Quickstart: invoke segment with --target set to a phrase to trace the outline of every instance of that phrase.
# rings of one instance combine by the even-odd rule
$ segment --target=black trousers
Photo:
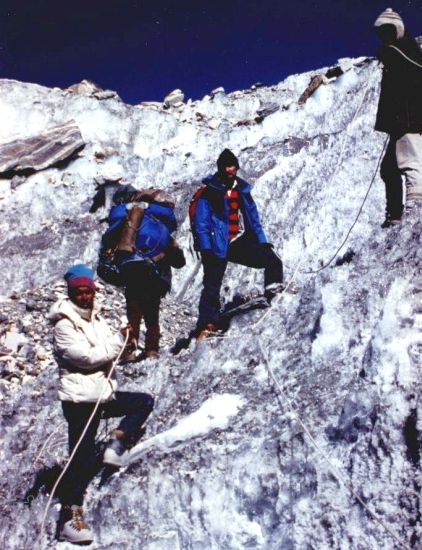
[[[60,484],[59,493],[62,504],[69,505],[75,504],[81,506],[87,486],[98,470],[98,461],[95,451],[95,439],[101,418],[123,417],[117,428],[125,433],[125,440],[133,444],[137,442],[141,434],[141,428],[153,409],[154,401],[153,397],[148,394],[131,392],[116,392],[114,399],[100,405],[68,468]],[[95,403],[77,403],[62,401],[62,407],[65,418],[68,422],[69,454],[71,454],[84,429],[89,418],[95,406]]]
[[[403,189],[402,176],[398,166],[396,152],[396,147],[397,137],[391,136],[383,159],[380,168],[380,174],[385,184],[386,198],[386,214],[393,219],[400,219],[403,212]]]
[[[210,323],[217,324],[219,319],[220,309],[220,291],[224,275],[228,262],[239,264],[258,269],[264,269],[264,287],[274,283],[281,283],[283,280],[283,268],[282,261],[270,247],[259,243],[244,235],[230,243],[227,258],[223,259],[217,257],[209,253],[202,254],[202,260],[204,273],[203,280],[203,288],[200,299],[199,306],[199,315],[196,328],[198,331]]]

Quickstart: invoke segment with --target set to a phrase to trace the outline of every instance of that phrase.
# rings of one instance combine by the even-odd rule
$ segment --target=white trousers
[[[417,200],[422,200],[422,134],[410,133],[404,135],[396,141],[396,157],[398,169],[405,178],[406,192],[406,206],[411,206]]]

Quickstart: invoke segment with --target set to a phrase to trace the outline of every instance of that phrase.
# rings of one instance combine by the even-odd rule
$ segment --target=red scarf
[[[237,236],[239,232],[239,193],[235,183],[232,189],[228,190],[225,196],[228,202],[229,210],[229,241],[233,240]]]

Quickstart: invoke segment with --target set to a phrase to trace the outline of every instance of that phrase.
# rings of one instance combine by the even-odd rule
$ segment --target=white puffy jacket
[[[59,398],[64,401],[81,402],[96,402],[101,395],[101,402],[107,401],[112,398],[117,388],[117,382],[113,376],[107,383],[107,376],[113,361],[117,356],[123,344],[123,337],[119,334],[113,333],[105,320],[99,315],[97,310],[85,310],[77,306],[68,299],[61,299],[53,305],[48,316],[50,321],[54,324],[54,348],[56,357],[60,370],[60,377]]]

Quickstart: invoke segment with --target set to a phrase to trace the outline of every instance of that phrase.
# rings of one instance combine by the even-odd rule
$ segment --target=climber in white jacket
[[[54,324],[55,356],[60,369],[59,399],[63,401],[77,402],[96,402],[99,397],[101,402],[108,401],[117,389],[116,380],[114,376],[107,382],[108,371],[123,345],[123,339],[120,333],[113,333],[107,323],[99,314],[95,306],[91,309],[85,309],[79,306],[69,298],[57,301],[52,307],[49,314],[49,319]]]
[[[98,470],[98,463],[95,451],[95,438],[101,418],[122,417],[119,426],[113,432],[104,454],[103,463],[115,467],[122,466],[128,448],[137,442],[142,433],[142,426],[153,409],[154,399],[149,394],[117,391],[117,382],[113,376],[107,380],[110,369],[124,342],[121,334],[113,332],[94,306],[96,288],[93,279],[93,271],[82,263],[69,268],[65,276],[68,286],[68,298],[59,300],[51,308],[49,318],[54,326],[54,349],[60,372],[59,396],[69,432],[69,454],[74,450],[98,400],[100,405],[79,445],[60,485],[59,494],[62,505],[60,524],[60,539],[76,543],[90,543],[93,539],[93,533],[84,520],[82,506],[87,485]]]

